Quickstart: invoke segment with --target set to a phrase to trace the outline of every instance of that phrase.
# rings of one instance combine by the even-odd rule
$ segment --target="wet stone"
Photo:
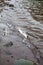
[[[14,5],[13,4],[9,4],[9,7],[14,7]]]
[[[13,58],[13,56],[10,57]]]
[[[3,46],[7,47],[11,47],[13,44],[13,42],[11,41],[9,42]]]

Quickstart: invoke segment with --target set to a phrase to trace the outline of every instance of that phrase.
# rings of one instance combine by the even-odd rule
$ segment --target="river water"
[[[21,58],[33,60],[33,61],[36,60],[37,53],[39,53],[38,59],[40,55],[39,51],[41,52],[43,57],[43,4],[42,0],[40,3],[40,1],[36,2],[37,1],[32,2],[34,1],[24,0],[7,0],[3,3],[0,3],[0,51],[1,49],[0,54],[1,58],[0,62],[1,60],[1,65],[3,65],[3,61],[4,63],[4,65],[6,64],[7,65],[13,65],[13,61],[16,59],[20,59]],[[13,42],[13,46],[11,47],[5,47],[4,45],[10,42],[10,41]],[[38,51],[39,50],[38,52],[36,48],[36,47],[38,47]],[[14,59],[11,58],[12,56],[13,58]],[[11,56],[10,54],[11,51]],[[35,55],[35,59],[34,57]],[[41,65],[43,65],[42,63]]]

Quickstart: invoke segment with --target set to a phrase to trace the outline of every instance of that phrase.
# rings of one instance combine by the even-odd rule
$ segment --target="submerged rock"
[[[12,55],[12,53],[8,50],[2,50],[4,51],[6,55]]]
[[[14,5],[13,4],[9,4],[9,7],[14,7]]]
[[[19,60],[15,60],[15,61],[14,65],[37,65],[33,62],[28,60],[21,59]]]
[[[13,45],[13,42],[11,41],[9,42],[3,46],[10,47]]]

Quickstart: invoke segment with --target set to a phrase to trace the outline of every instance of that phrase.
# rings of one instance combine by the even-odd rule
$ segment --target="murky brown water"
[[[10,0],[8,1],[3,2],[5,3],[0,3],[0,51],[1,49],[0,53],[1,59],[0,60],[2,64],[0,65],[3,65],[3,63],[4,61],[4,65],[5,65],[5,64],[8,65],[13,65],[13,61],[16,59],[24,58],[25,59],[29,59],[34,61],[37,57],[36,57],[37,55],[39,59],[40,55],[41,52],[43,57],[43,2],[34,2],[36,1],[32,2],[34,1],[31,2],[27,0]],[[8,47],[8,48],[4,46],[6,44],[10,42],[11,40],[13,42],[13,46],[12,47]],[[39,56],[37,54],[38,52]],[[38,50],[37,48],[38,46]],[[34,50],[35,48],[35,52]],[[41,62],[42,63],[42,59]],[[43,64],[40,64],[42,65],[43,65]],[[12,57],[14,58],[11,58]]]

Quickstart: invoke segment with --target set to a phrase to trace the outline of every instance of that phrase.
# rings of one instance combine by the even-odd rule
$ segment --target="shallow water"
[[[36,45],[41,52],[43,57],[43,2],[39,3],[41,2],[37,2],[36,4],[35,0],[33,3],[33,1],[31,2],[27,0],[9,0],[7,1],[3,2],[5,3],[0,3],[0,42],[1,40],[0,44],[1,54],[1,58],[3,61],[1,61],[2,64],[0,65],[3,65],[3,62],[5,62],[5,64],[4,65],[6,64],[6,65],[11,64],[9,65],[13,65],[13,61],[16,59],[23,58],[29,59],[34,61],[35,57],[34,59],[33,55],[31,51],[33,51],[31,50],[30,49],[33,49],[34,52],[34,46],[35,44],[35,47]],[[9,48],[4,47],[3,45],[4,45],[10,42],[11,40],[13,42],[13,46]],[[11,52],[14,57],[12,60],[11,57],[8,56],[10,55],[6,55],[6,53],[9,54],[11,53],[7,53],[8,51]],[[4,60],[4,56],[6,60],[9,59],[10,59],[10,63],[8,63],[4,61],[3,58]],[[28,50],[27,46],[28,47],[31,48]],[[37,55],[37,52],[34,53]],[[35,50],[37,50],[36,47]],[[11,62],[12,61],[12,64]]]

